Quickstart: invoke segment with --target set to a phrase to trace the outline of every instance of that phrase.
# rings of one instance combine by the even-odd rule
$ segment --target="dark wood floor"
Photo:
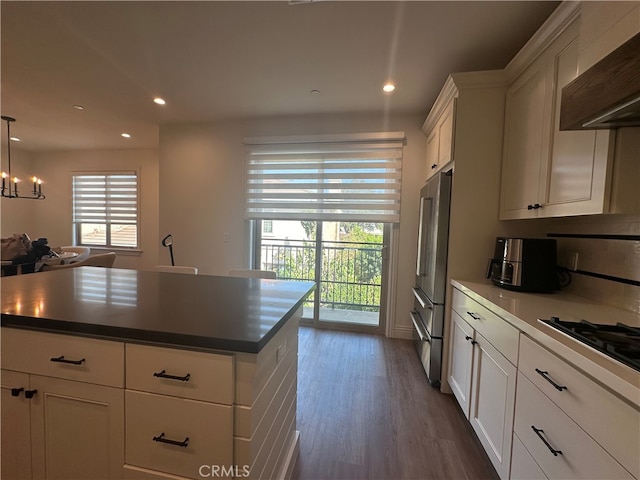
[[[297,428],[300,432],[300,451],[293,474],[295,480],[324,479],[328,480],[387,479],[498,479],[495,471],[453,397],[443,394],[429,385],[411,341],[385,338],[381,336],[300,327]]]

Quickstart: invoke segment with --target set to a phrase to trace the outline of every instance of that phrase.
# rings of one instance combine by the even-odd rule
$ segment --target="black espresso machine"
[[[559,288],[556,248],[556,239],[551,239],[498,237],[495,244],[494,255],[489,264],[487,276],[494,284],[510,290],[526,292],[551,292]]]

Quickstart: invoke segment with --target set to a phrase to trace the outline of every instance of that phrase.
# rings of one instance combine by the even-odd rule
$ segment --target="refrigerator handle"
[[[428,221],[430,214],[432,198],[425,197],[421,197],[420,212],[419,234],[418,239],[418,247],[417,262],[416,275],[420,277],[427,274],[426,270],[427,256],[426,252],[429,232],[428,231]]]

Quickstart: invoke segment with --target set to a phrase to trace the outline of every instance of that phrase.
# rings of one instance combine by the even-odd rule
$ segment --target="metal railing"
[[[379,312],[380,306],[382,268],[382,244],[333,241],[322,241],[318,259],[321,263],[318,291],[320,298],[320,306],[324,308],[336,308],[348,310]],[[275,239],[263,239],[261,247],[261,269],[276,271],[278,279],[316,281],[316,246],[314,241]]]

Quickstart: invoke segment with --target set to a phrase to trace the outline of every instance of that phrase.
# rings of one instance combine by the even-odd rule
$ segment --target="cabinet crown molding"
[[[563,1],[509,63],[505,68],[505,70],[508,80],[511,81],[516,77],[542,53],[580,14],[580,8],[581,2],[577,1]]]
[[[430,132],[453,99],[458,97],[461,90],[475,88],[480,88],[503,87],[507,84],[505,75],[503,70],[490,70],[484,71],[457,73],[450,74],[444,84],[429,113],[422,126],[422,130],[426,135]]]

